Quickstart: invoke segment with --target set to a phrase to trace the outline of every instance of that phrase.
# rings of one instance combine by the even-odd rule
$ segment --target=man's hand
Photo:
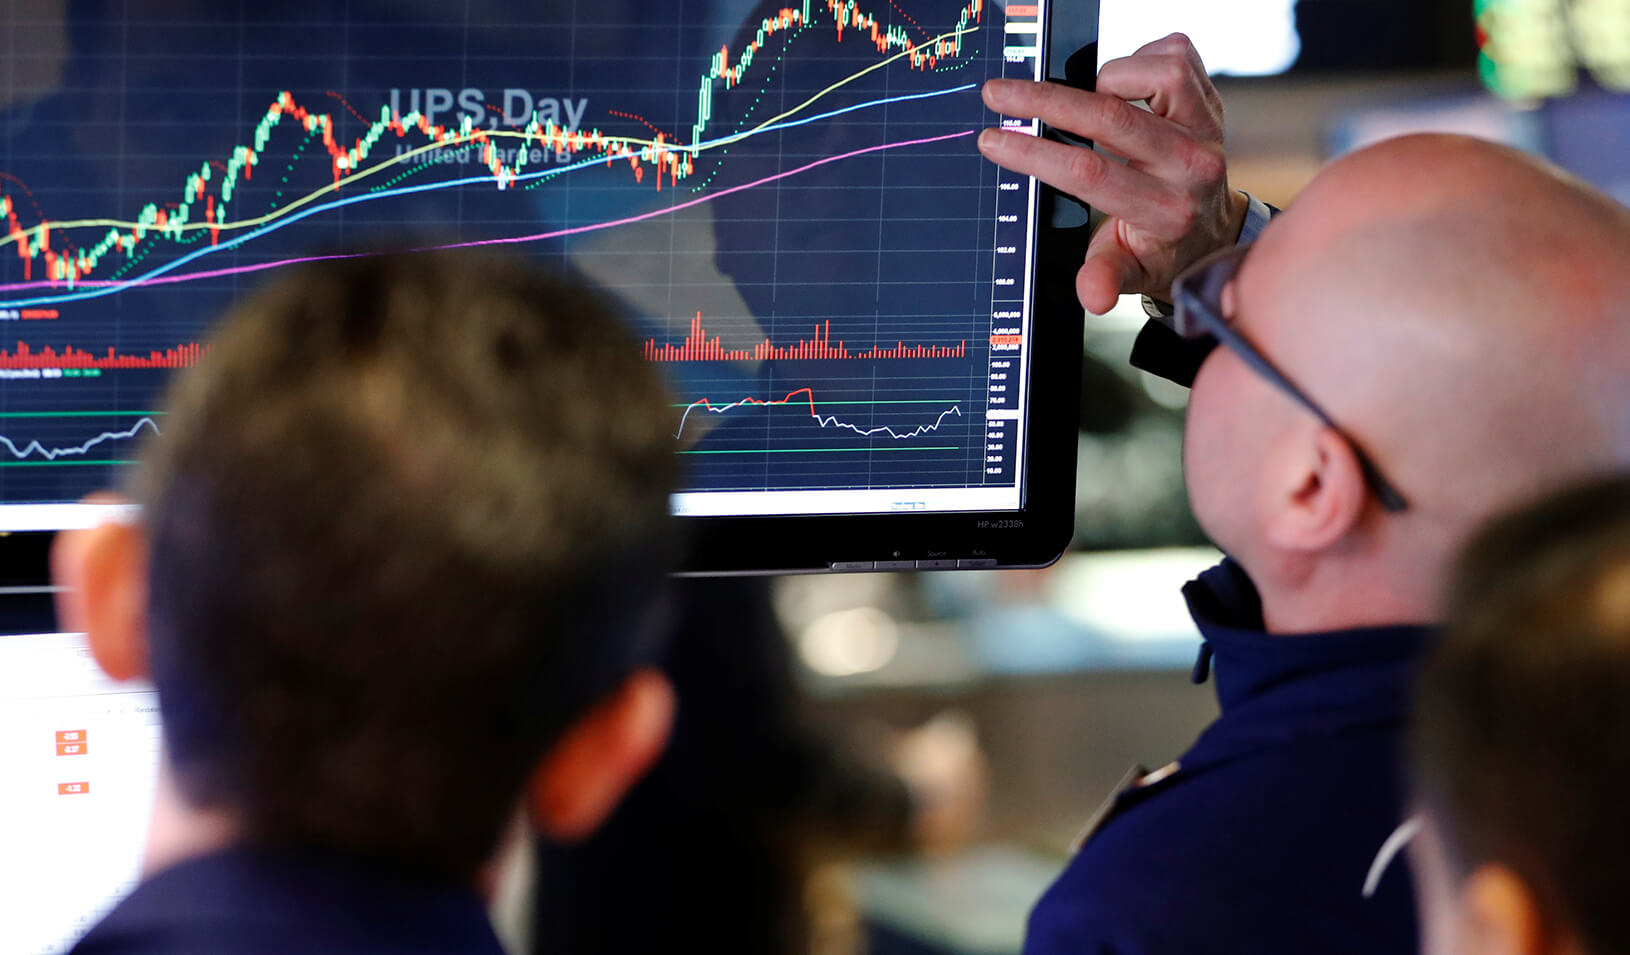
[[[1248,199],[1227,184],[1222,102],[1189,38],[1176,33],[1105,65],[1098,75],[1097,92],[1090,93],[1056,84],[1000,79],[987,81],[982,94],[987,107],[1004,115],[1034,119],[1094,141],[1127,160],[1124,166],[1089,149],[990,128],[978,137],[984,156],[1011,170],[1036,177],[1109,215],[1093,238],[1076,283],[1080,303],[1095,314],[1109,311],[1119,294],[1142,293],[1165,298],[1178,272],[1207,253],[1235,243],[1245,220]],[[1146,99],[1149,112],[1131,105]]]

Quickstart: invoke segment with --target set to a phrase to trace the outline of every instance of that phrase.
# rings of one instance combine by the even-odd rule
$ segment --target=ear
[[[531,815],[540,832],[559,841],[574,841],[587,837],[605,821],[631,787],[638,781],[664,750],[671,730],[676,706],[674,689],[666,677],[654,669],[639,669],[621,687],[576,720],[546,754],[535,771],[528,792]]]
[[[1464,936],[1469,943],[1469,949],[1487,955],[1546,955],[1564,950],[1529,887],[1511,869],[1492,863],[1479,868],[1464,879],[1460,894]]]
[[[59,588],[56,599],[59,624],[64,630],[86,633],[95,661],[110,678],[119,681],[148,677],[146,633],[147,568],[145,531],[139,524],[106,521],[93,528],[60,532],[53,543],[51,559],[53,583]]]
[[[1329,427],[1318,427],[1310,431],[1296,431],[1276,463],[1278,482],[1269,486],[1271,512],[1267,524],[1267,539],[1282,551],[1314,553],[1330,549],[1348,535],[1362,518],[1368,493],[1362,468],[1350,443]]]

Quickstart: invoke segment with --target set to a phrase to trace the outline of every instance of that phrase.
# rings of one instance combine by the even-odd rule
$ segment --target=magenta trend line
[[[405,251],[416,253],[505,244],[517,244],[557,238],[626,225],[669,214],[725,196],[797,175],[821,166],[866,154],[945,141],[975,134],[975,129],[955,133],[877,145],[823,158],[783,172],[705,195],[682,203],[619,219],[521,236],[495,238],[414,248]],[[238,275],[313,262],[373,257],[390,253],[386,250],[296,257],[262,263],[166,276],[132,283],[128,280],[96,280],[75,282],[73,287],[103,287],[113,285],[128,285],[132,288],[179,283]],[[0,284],[0,291],[42,288],[64,288],[67,284],[58,280]]]

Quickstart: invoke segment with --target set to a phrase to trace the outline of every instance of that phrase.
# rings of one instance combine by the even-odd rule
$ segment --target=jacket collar
[[[1401,724],[1407,714],[1413,673],[1435,631],[1427,625],[1398,625],[1296,634],[1266,634],[1260,598],[1243,569],[1229,558],[1184,587],[1185,600],[1204,640],[1194,674],[1198,683],[1214,668],[1222,717],[1207,730],[1184,760],[1185,768],[1244,754],[1264,746]]]
[[[312,851],[237,847],[182,862],[146,879],[91,932],[85,943],[115,939],[152,940],[206,938],[217,940],[217,951],[267,950],[263,947],[294,932],[307,951],[354,950],[358,939],[367,939],[377,949],[408,953],[457,951],[471,955],[502,955],[503,951],[480,899],[472,889],[447,879],[390,865]]]

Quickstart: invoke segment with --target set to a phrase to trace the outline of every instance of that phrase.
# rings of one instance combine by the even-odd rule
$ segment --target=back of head
[[[1615,478],[1577,488],[1507,517],[1480,533],[1465,551],[1449,597],[1449,630],[1420,677],[1413,741],[1417,793],[1440,833],[1450,868],[1459,877],[1490,863],[1512,870],[1530,890],[1548,921],[1598,953],[1630,951],[1630,933],[1621,910],[1630,878],[1622,857],[1630,835],[1630,644],[1630,478]]]
[[[198,805],[225,807],[241,818],[248,840],[386,858],[467,876],[491,853],[532,766],[570,719],[627,675],[640,655],[648,610],[668,567],[667,498],[675,475],[664,388],[617,319],[592,295],[501,259],[417,254],[325,263],[289,276],[228,315],[204,364],[177,381],[163,438],[150,447],[136,486],[150,532],[149,665],[161,699],[169,754],[184,796]]]
[[[1323,350],[1325,391],[1357,420],[1421,507],[1467,534],[1499,510],[1592,474],[1630,465],[1630,314],[1630,212],[1608,196],[1541,160],[1500,145],[1455,136],[1415,136],[1386,143],[1336,164],[1304,198],[1324,220],[1326,246],[1289,273],[1307,302],[1321,300],[1303,319],[1322,327],[1305,347]]]

